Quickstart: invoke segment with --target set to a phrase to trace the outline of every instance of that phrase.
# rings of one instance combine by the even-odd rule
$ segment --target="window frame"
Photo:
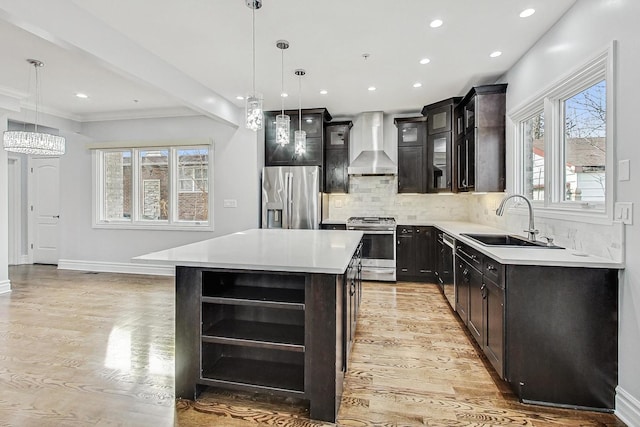
[[[104,143],[92,149],[93,177],[93,228],[121,229],[213,231],[213,168],[214,152],[212,144],[183,145],[179,144],[170,146],[160,143],[158,145],[146,144],[139,146],[125,146],[109,147]],[[178,151],[188,149],[208,149],[207,173],[208,215],[208,221],[191,221],[179,219],[178,201],[180,181],[178,175]],[[169,150],[168,158],[169,168],[168,174],[169,186],[169,199],[168,220],[156,220],[142,219],[140,209],[140,190],[142,183],[140,179],[140,151]],[[104,192],[105,176],[104,153],[130,151],[132,175],[131,180],[131,216],[130,220],[105,219],[105,196]]]
[[[524,194],[526,187],[525,143],[523,132],[523,123],[539,112],[544,112],[544,144],[545,148],[544,169],[545,195],[542,201],[532,201],[539,216],[561,219],[570,219],[584,222],[601,223],[611,223],[613,219],[613,208],[615,200],[615,82],[615,40],[605,49],[508,113],[507,122],[513,138],[513,173],[510,180],[512,192]],[[564,200],[565,177],[564,172],[564,101],[603,80],[605,81],[606,93],[606,150],[605,173],[605,202],[571,201]]]

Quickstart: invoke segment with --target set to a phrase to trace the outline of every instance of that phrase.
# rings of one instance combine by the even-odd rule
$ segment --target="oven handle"
[[[362,231],[364,235],[365,234],[384,234],[393,235],[395,232],[392,230],[366,230],[355,228],[347,228],[350,230]]]
[[[379,268],[363,267],[362,270],[371,273],[376,273],[393,274],[395,270],[396,269],[390,268]]]

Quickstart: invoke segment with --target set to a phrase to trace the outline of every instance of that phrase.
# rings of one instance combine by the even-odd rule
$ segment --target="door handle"
[[[55,215],[51,218],[58,219],[60,218],[60,215]]]

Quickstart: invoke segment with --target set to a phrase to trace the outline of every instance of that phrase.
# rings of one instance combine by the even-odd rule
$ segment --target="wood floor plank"
[[[308,420],[308,404],[301,400],[208,388],[196,402],[174,399],[174,291],[173,278],[103,273],[95,274],[59,270],[50,266],[9,267],[13,291],[0,297],[0,426],[126,426],[239,427],[279,426],[324,427],[332,424]],[[366,282],[355,340],[337,422],[337,426],[530,426],[534,427],[585,426],[624,427],[614,415],[520,404],[480,353],[436,286],[432,284]]]

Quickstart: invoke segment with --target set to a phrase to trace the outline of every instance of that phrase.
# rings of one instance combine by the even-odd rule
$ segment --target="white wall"
[[[504,81],[510,84],[507,93],[507,113],[607,47],[613,39],[618,41],[618,53],[615,98],[616,120],[616,135],[615,142],[616,160],[631,159],[631,181],[616,182],[616,200],[635,202],[634,225],[624,227],[624,240],[626,244],[626,267],[620,285],[619,330],[619,386],[616,405],[616,414],[630,425],[640,426],[640,371],[638,363],[640,359],[640,266],[637,262],[640,257],[640,241],[638,209],[640,209],[640,194],[636,186],[640,184],[640,176],[636,168],[640,167],[640,147],[638,143],[637,104],[640,94],[638,79],[640,75],[640,56],[637,51],[640,44],[640,28],[637,21],[640,16],[640,3],[636,0],[578,0],[562,19],[505,75]],[[615,233],[619,225],[613,225],[608,228],[596,228],[594,234]],[[513,143],[511,136],[507,131],[507,159],[511,158]],[[508,166],[508,176],[512,173]]]
[[[10,291],[10,284],[8,274],[8,246],[6,242],[8,242],[8,164],[8,158],[7,153],[4,149],[0,149],[0,242],[4,242],[0,244],[0,293],[2,293]],[[6,116],[0,114],[0,134],[6,130],[7,123]]]
[[[67,139],[67,152],[61,159],[60,167],[61,193],[60,232],[62,239],[60,246],[61,266],[71,268],[100,263],[128,263],[131,257],[258,226],[259,174],[257,165],[263,161],[258,158],[257,134],[243,128],[235,129],[202,116],[187,117],[112,121],[85,123],[82,130],[83,135],[62,133]],[[212,195],[214,199],[213,221],[215,230],[211,232],[191,231],[118,230],[92,228],[92,165],[91,152],[86,147],[87,142],[102,141],[186,139],[184,138],[211,138],[214,142],[214,178]],[[223,208],[223,199],[237,199],[238,208]]]

